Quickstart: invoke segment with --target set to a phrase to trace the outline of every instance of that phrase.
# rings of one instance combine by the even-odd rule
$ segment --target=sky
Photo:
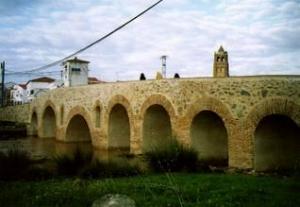
[[[213,53],[222,45],[229,55],[230,75],[235,76],[273,74],[300,74],[300,0],[164,0],[162,3],[126,27],[95,46],[76,56],[89,61],[90,76],[106,81],[127,80],[139,80],[140,73],[144,73],[147,79],[154,78],[161,67],[160,56],[167,55],[167,77],[173,77],[176,72],[182,77],[193,77],[212,76]],[[111,31],[157,1],[156,0],[11,0],[0,0],[0,61],[6,60],[7,73],[6,82],[12,81],[22,83],[36,77],[45,76],[60,78],[60,64],[45,71],[34,74],[8,74],[14,71],[23,71],[33,69],[63,58],[103,36]]]

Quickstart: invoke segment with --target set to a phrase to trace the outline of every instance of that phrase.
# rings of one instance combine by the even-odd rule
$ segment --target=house
[[[30,102],[38,96],[39,96],[45,93],[50,90],[52,90],[56,88],[61,87],[62,83],[61,81],[57,80],[47,77],[42,77],[30,80],[25,84],[15,84],[10,91],[10,99],[9,103],[14,105],[18,104],[22,104]]]
[[[54,79],[47,77],[42,77],[40,78],[34,79],[27,82],[26,85],[27,98],[27,102],[31,102],[34,98],[41,95],[52,88],[53,88],[53,85],[51,84],[55,83],[55,79]],[[56,86],[55,88],[57,88]]]
[[[10,100],[9,102],[14,105],[21,104],[23,104],[27,102],[27,97],[26,84],[17,84],[15,85],[14,85],[10,91]]]

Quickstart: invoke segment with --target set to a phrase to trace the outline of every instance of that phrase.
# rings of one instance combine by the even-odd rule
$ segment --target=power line
[[[8,76],[21,75],[19,74],[24,75],[35,75],[46,74],[61,73],[61,69],[60,71],[53,71],[37,72],[24,72],[26,71],[22,72],[13,72],[7,73],[4,75]]]
[[[28,72],[32,72],[44,70],[48,68],[59,64],[76,55],[83,52],[84,51],[97,44],[110,36],[124,27],[138,18],[156,6],[164,0],[159,0],[159,1],[149,7],[128,21],[124,23],[112,31],[105,35],[99,39],[82,48],[75,52],[67,56],[66,57],[51,63],[34,69],[20,72],[14,72],[15,74],[19,73]]]

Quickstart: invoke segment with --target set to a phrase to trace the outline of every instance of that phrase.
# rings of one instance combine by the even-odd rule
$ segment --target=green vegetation
[[[32,163],[31,159],[29,155],[26,151],[18,150],[17,148],[14,148],[10,149],[6,152],[0,152],[0,179],[9,180],[13,180],[18,179],[25,176],[29,171]]]
[[[295,175],[288,177],[263,176],[232,174],[203,173],[203,169],[209,170],[208,163],[198,160],[196,152],[177,143],[173,143],[167,148],[154,150],[146,154],[146,159],[150,167],[156,172],[165,172],[154,175],[150,172],[144,171],[134,162],[136,157],[132,156],[104,161],[94,160],[91,154],[85,154],[77,149],[71,156],[61,155],[49,161],[56,167],[46,169],[47,164],[31,160],[26,152],[14,149],[4,153],[0,153],[0,203],[1,207],[11,206],[16,207],[37,206],[41,207],[64,206],[91,206],[93,201],[107,194],[125,194],[136,201],[137,206],[162,207],[169,206],[176,207],[215,206],[300,206],[300,177]],[[215,165],[222,165],[224,161],[215,161]],[[181,171],[181,173],[172,173],[172,171]]]
[[[93,159],[92,153],[84,153],[77,148],[71,155],[56,155],[53,159],[47,160],[32,160],[27,152],[17,148],[13,148],[4,153],[0,151],[0,180],[4,181],[19,180],[40,180],[63,177],[63,178],[70,177],[93,178],[100,178],[119,177],[139,175],[143,172],[138,165],[130,163],[128,158],[111,159],[106,161]]]
[[[114,193],[126,194],[136,201],[137,206],[151,207],[182,206],[186,207],[205,206],[228,206],[232,207],[239,206],[300,206],[300,182],[299,178],[260,177],[234,174],[235,175],[223,174],[218,174],[169,173],[165,174],[132,177],[128,178],[112,178],[97,180],[83,180],[78,178],[70,179],[58,179],[35,182],[30,181],[0,182],[1,188],[0,201],[1,207],[11,206],[18,207],[37,206],[41,207],[54,206],[74,207],[79,206],[91,206],[92,202],[105,194]]]
[[[73,177],[73,176],[85,178],[101,178],[131,176],[137,175],[141,173],[141,171],[138,166],[139,165],[134,165],[129,162],[126,158],[115,159],[111,159],[106,161],[102,160],[101,161],[96,159],[94,161],[92,154],[88,153],[84,153],[77,148],[71,156],[65,155],[54,156],[54,162],[56,167],[55,171],[58,176],[62,176]]]
[[[73,153],[72,155],[58,155],[54,157],[54,161],[56,165],[56,171],[58,175],[65,176],[76,176],[80,175],[83,170],[91,164],[92,160],[92,154],[88,153],[84,153],[77,148]]]
[[[84,169],[80,175],[80,177],[85,178],[106,178],[121,177],[125,177],[134,176],[142,174],[142,170],[140,169],[138,165],[134,165],[130,163],[129,162],[129,161],[125,159],[120,159],[122,160],[117,160],[101,161],[97,160],[92,163],[88,167]]]
[[[163,147],[155,147],[151,150],[145,153],[145,157],[147,162],[149,163],[149,167],[156,172],[173,172],[186,171],[193,172],[197,170],[199,165],[198,160],[198,156],[197,151],[191,148],[186,147],[181,144],[178,143],[175,138],[169,144]]]

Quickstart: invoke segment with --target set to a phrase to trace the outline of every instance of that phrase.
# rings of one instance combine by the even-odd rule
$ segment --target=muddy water
[[[12,149],[18,149],[26,151],[30,154],[33,159],[37,159],[50,158],[57,155],[68,154],[70,154],[77,148],[84,152],[90,152],[92,151],[92,147],[91,143],[86,142],[78,143],[67,143],[59,142],[54,139],[43,139],[35,137],[23,137],[25,138],[16,139],[4,140],[0,140],[0,151],[4,152],[9,150]]]
[[[17,149],[27,151],[33,159],[44,159],[52,158],[58,155],[70,155],[77,149],[85,153],[92,153],[94,158],[102,160],[106,160],[112,158],[116,159],[119,158],[124,157],[125,152],[121,150],[105,151],[101,150],[97,150],[93,148],[91,142],[80,142],[68,143],[57,141],[53,138],[53,139],[49,138],[45,139],[36,137],[25,137],[23,138],[14,139],[6,140],[0,140],[0,151],[5,152],[11,149]]]

